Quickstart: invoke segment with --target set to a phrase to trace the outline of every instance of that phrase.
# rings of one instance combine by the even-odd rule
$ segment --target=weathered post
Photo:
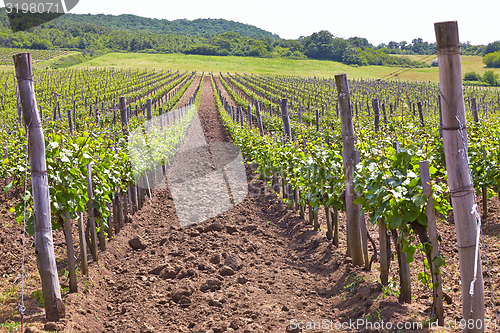
[[[335,78],[338,93],[341,121],[343,145],[344,148],[343,157],[344,168],[346,173],[345,188],[345,196],[348,234],[348,244],[353,263],[353,265],[360,266],[364,264],[362,251],[359,218],[359,206],[354,204],[355,196],[353,179],[352,175],[354,170],[355,160],[354,133],[352,119],[352,115],[349,89],[346,74],[337,74]]]
[[[122,127],[122,132],[125,137],[128,137],[129,133],[128,124],[128,117],[126,105],[126,98],[122,95],[119,99],[120,118]]]
[[[35,96],[31,57],[30,53],[20,53],[13,56],[23,115],[24,124],[27,128],[28,154],[30,162],[34,217],[35,253],[42,286],[42,291],[47,320],[57,321],[65,316],[65,307],[61,299],[60,287],[53,245],[50,203],[45,151],[45,143]]]
[[[433,298],[436,309],[436,315],[438,319],[438,324],[443,327],[444,323],[443,298],[441,274],[434,274],[436,266],[433,259],[439,256],[438,233],[437,235],[436,219],[433,200],[430,185],[430,179],[428,162],[427,160],[419,162],[421,180],[423,192],[428,198],[425,210],[428,221],[427,224],[427,228],[431,245],[430,257],[432,262],[429,262],[431,270],[433,286]]]
[[[251,110],[251,106],[249,103],[247,110],[248,114],[247,112],[248,124],[251,129],[253,124],[252,121],[252,115]]]
[[[93,258],[96,263],[98,261],[97,242],[96,225],[95,221],[95,217],[93,205],[93,197],[92,178],[91,163],[87,163],[87,185],[88,203],[87,207],[88,209],[88,222],[90,230],[90,250]]]
[[[86,247],[85,238],[85,233],[84,220],[83,213],[80,213],[80,215],[78,221],[78,228],[79,240],[80,250],[81,264],[82,274],[87,275],[88,275],[87,251]]]
[[[480,122],[479,121],[477,105],[476,100],[473,96],[471,99],[471,108],[475,124],[476,123]]]
[[[385,245],[388,243],[389,237],[388,239],[387,229],[386,225],[385,218],[379,218],[378,221],[379,230],[380,264],[380,274],[381,284],[385,286],[389,285],[388,284],[389,270],[389,264],[388,247]]]
[[[456,232],[461,274],[463,313],[464,322],[484,323],[484,296],[483,277],[479,252],[479,213],[473,209],[475,202],[467,154],[467,136],[465,110],[462,92],[463,88],[462,83],[460,49],[457,21],[435,23],[439,69],[443,126],[443,137],[445,156],[448,173],[448,183],[450,190]],[[473,329],[465,328],[463,332],[484,332],[484,325],[479,326],[473,325]]]
[[[76,268],[74,250],[73,240],[71,227],[70,212],[64,211],[61,216],[63,220],[65,237],[67,248],[68,265],[69,277],[70,282],[69,289],[70,292],[77,292],[77,283]]]
[[[260,108],[260,103],[258,102],[256,102],[256,109],[257,121],[259,129],[261,135],[264,135],[263,123],[262,122]]]
[[[375,131],[378,131],[379,129],[380,116],[379,111],[379,103],[378,99],[374,99],[372,102],[372,104],[374,111],[374,121]]]
[[[418,111],[421,124],[422,127],[424,127],[424,118],[423,113],[422,102],[420,101],[418,102],[417,103]]]
[[[150,121],[152,120],[152,101],[153,100],[149,99],[147,101],[147,120]]]

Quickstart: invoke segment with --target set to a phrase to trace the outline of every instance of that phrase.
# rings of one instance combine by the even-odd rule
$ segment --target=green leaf
[[[420,214],[417,219],[419,224],[426,226],[427,226],[428,222],[428,219],[426,214]]]
[[[414,196],[411,200],[419,209],[422,209],[425,205],[427,202],[427,195],[423,194],[422,194]]]
[[[423,245],[423,251],[426,253],[430,253],[430,252],[432,248],[432,246],[430,242],[424,242]]]
[[[401,216],[398,215],[400,214],[394,214],[390,220],[389,217],[387,223],[388,221],[389,228],[394,230],[401,226],[403,220]]]
[[[406,263],[410,263],[414,261],[414,257],[417,247],[413,245],[409,245],[407,248],[406,255]]]
[[[3,187],[3,191],[5,196],[7,196],[8,191],[14,187],[14,181],[11,181],[7,186]]]
[[[435,257],[434,256],[433,263],[437,266],[441,266],[446,267],[445,259],[443,255],[439,255]]]
[[[366,199],[362,196],[359,197],[354,200],[354,204],[358,205],[362,205],[364,203]]]

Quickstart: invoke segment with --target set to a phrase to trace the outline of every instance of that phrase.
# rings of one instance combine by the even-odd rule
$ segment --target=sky
[[[348,38],[357,36],[367,38],[369,42],[375,45],[392,41],[400,42],[405,41],[409,43],[417,37],[429,42],[435,42],[434,23],[445,21],[458,21],[460,42],[464,43],[469,41],[474,45],[489,43],[500,39],[499,19],[500,15],[500,0],[386,0],[354,0],[336,1],[314,0],[301,1],[295,0],[253,0],[249,1],[221,0],[143,0],[139,2],[126,0],[79,0],[78,5],[70,12],[80,14],[132,14],[145,17],[173,20],[177,19],[218,18],[249,24],[276,34],[285,39],[295,39],[323,30],[328,30],[336,37]]]

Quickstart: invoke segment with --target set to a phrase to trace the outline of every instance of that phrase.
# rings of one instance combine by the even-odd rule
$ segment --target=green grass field
[[[380,78],[399,70],[404,72],[397,77],[402,80],[429,81],[437,82],[439,78],[437,68],[401,69],[396,67],[376,66],[370,66],[354,67],[331,61],[305,60],[293,60],[277,58],[266,59],[260,58],[226,56],[228,57],[173,54],[112,53],[104,55],[73,67],[110,67],[126,69],[130,68],[137,69],[168,69],[184,71],[212,72],[217,75],[218,72],[291,75],[310,77],[314,76],[325,77],[331,77],[336,74],[344,73],[353,78],[368,78],[373,79]],[[482,58],[478,56],[462,56],[463,72],[475,71],[481,74],[487,69],[483,67]],[[416,59],[420,59],[425,56],[408,56]],[[494,69],[495,72],[500,73],[500,69]]]

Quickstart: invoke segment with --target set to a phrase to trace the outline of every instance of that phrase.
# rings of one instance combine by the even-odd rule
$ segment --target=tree
[[[479,73],[472,71],[465,73],[464,78],[465,81],[480,81],[481,79],[481,75]]]
[[[496,42],[489,43],[484,50],[484,55],[495,52],[500,51],[500,41],[494,41]]]
[[[368,41],[366,38],[354,37],[352,37],[347,40],[350,44],[351,46],[355,48],[359,48],[363,50],[367,48],[369,48],[373,47]]]
[[[494,86],[498,85],[498,81],[499,75],[494,73],[493,71],[489,70],[484,73],[482,79],[483,81],[488,83],[492,86]]]
[[[388,46],[389,49],[395,49],[399,48],[399,43],[398,43],[394,41],[390,41],[387,46]]]
[[[491,53],[485,55],[483,58],[483,63],[485,63],[486,67],[495,68],[500,68],[500,51],[495,52]]]

